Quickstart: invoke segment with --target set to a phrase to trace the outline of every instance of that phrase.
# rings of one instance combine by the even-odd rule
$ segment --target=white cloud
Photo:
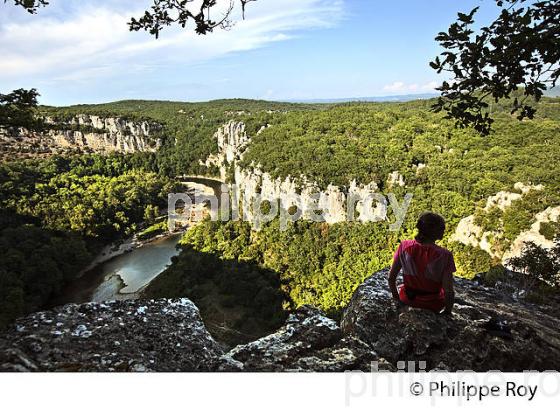
[[[435,90],[435,88],[439,86],[439,82],[433,81],[420,85],[416,83],[407,83],[400,81],[396,81],[383,87],[383,91],[394,93],[413,93],[421,91],[422,92],[431,92]]]
[[[131,16],[141,15],[143,9],[124,9],[112,0],[83,0],[79,7],[56,10],[56,2],[49,6],[49,13],[36,15],[29,18],[0,21],[0,48],[2,52],[0,63],[0,78],[21,80],[38,77],[44,82],[69,81],[86,81],[91,78],[110,77],[129,70],[154,70],[158,67],[172,65],[191,65],[221,57],[228,54],[263,47],[274,42],[285,41],[296,36],[303,30],[328,27],[336,23],[342,14],[343,4],[342,0],[279,0],[254,2],[247,7],[247,20],[237,22],[229,31],[218,30],[206,36],[198,36],[190,30],[168,29],[162,32],[160,39],[156,40],[145,32],[133,33],[128,31],[127,23]],[[138,1],[133,4],[138,7]]]
[[[400,92],[405,91],[407,87],[405,83],[400,81],[395,82],[391,83],[393,84],[385,85],[383,88],[384,91],[395,92]]]
[[[435,89],[441,85],[439,82],[435,81],[432,81],[427,83],[422,86],[422,90],[427,91],[435,91]]]

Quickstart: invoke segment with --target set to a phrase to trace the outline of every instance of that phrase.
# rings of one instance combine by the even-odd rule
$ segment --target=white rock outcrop
[[[389,188],[396,186],[401,186],[399,187],[405,186],[405,182],[403,174],[402,176],[398,171],[394,171],[388,175],[387,184]]]
[[[478,248],[483,231],[481,227],[475,224],[474,219],[475,219],[474,215],[470,215],[470,216],[463,218],[457,225],[455,233],[452,235],[451,240],[467,245]]]
[[[557,222],[560,218],[560,206],[556,207],[550,207],[534,216],[534,222],[528,230],[521,232],[508,249],[504,250],[498,245],[503,235],[500,230],[490,232],[486,231],[475,223],[475,216],[471,215],[462,219],[457,226],[450,240],[484,250],[493,258],[501,260],[505,266],[510,258],[520,256],[526,243],[531,242],[548,249],[554,247],[554,242],[544,237],[541,233],[541,224],[549,222]],[[521,193],[513,192],[501,191],[488,198],[483,209],[484,212],[490,212],[492,209],[497,208],[504,212],[508,208],[516,201],[522,199],[524,195],[534,190],[541,191],[545,188],[543,185],[524,184],[519,182],[514,185],[515,189]]]
[[[540,232],[542,223],[557,222],[560,220],[560,206],[557,207],[550,207],[543,211],[535,215],[535,221],[528,230],[524,231],[517,237],[508,251],[504,254],[503,259],[506,260],[520,255],[526,243],[532,242],[546,249],[554,248],[554,242],[546,237]]]
[[[511,206],[513,202],[518,200],[522,198],[526,194],[533,190],[540,191],[544,189],[543,185],[524,184],[518,181],[513,187],[522,193],[503,191],[501,191],[492,196],[488,197],[484,210],[487,211],[491,210],[494,207],[496,207],[503,211],[507,208]]]
[[[45,136],[51,139],[54,145],[63,148],[89,150],[100,153],[115,152],[133,153],[138,152],[152,152],[158,149],[161,143],[160,139],[156,135],[162,131],[162,125],[153,122],[143,121],[133,121],[116,117],[102,117],[94,115],[80,114],[68,121],[61,123],[46,117],[45,123],[52,125],[56,125],[58,129],[50,129]]]
[[[381,221],[387,219],[387,207],[380,195],[377,184],[373,182],[366,185],[359,184],[355,181],[350,181],[347,187],[329,185],[324,189],[320,189],[314,181],[310,181],[304,176],[289,176],[285,179],[274,178],[268,173],[261,170],[259,164],[255,164],[251,169],[243,169],[238,164],[251,141],[245,130],[245,125],[241,122],[230,121],[218,130],[214,136],[217,140],[219,150],[218,154],[212,155],[204,162],[208,166],[220,166],[222,180],[226,181],[231,168],[233,167],[233,181],[230,181],[232,190],[236,192],[236,202],[242,202],[241,207],[244,219],[255,222],[256,217],[252,204],[254,198],[259,197],[261,201],[276,201],[281,209],[288,209],[295,204],[302,213],[302,219],[320,219],[328,223],[334,223],[352,220],[364,222],[369,221]]]

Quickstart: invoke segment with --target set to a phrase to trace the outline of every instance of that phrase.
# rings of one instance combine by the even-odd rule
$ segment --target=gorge
[[[284,178],[274,178],[258,164],[243,162],[245,151],[250,147],[252,138],[246,132],[244,122],[230,122],[218,130],[214,136],[218,144],[218,154],[210,156],[204,163],[208,166],[218,166],[223,180],[230,179],[231,185],[236,186],[238,199],[244,204],[243,213],[252,225],[260,224],[258,217],[248,204],[259,194],[262,201],[279,201],[287,208],[294,206],[301,210],[302,218],[323,221],[329,224],[354,221],[367,222],[384,222],[390,220],[387,211],[387,201],[374,181],[364,185],[352,180],[342,187],[330,184],[322,191],[316,182],[303,175],[289,175]],[[549,250],[554,246],[553,236],[546,237],[540,231],[545,224],[558,224],[560,215],[560,206],[543,208],[536,208],[535,214],[531,216],[533,222],[528,229],[520,232],[508,242],[504,250],[503,233],[499,227],[492,231],[486,231],[475,223],[475,216],[469,216],[460,220],[450,240],[485,251],[491,258],[500,260],[506,266],[509,259],[521,256],[526,242],[535,243]],[[530,183],[516,182],[513,186],[514,192],[501,191],[487,198],[484,208],[480,212],[490,214],[496,211],[504,211],[527,194],[533,194],[545,190],[544,186]],[[398,230],[407,211],[409,202],[406,198],[401,206],[395,199],[390,202],[396,218],[390,228]],[[397,186],[406,188],[406,181],[399,171],[390,172],[384,185],[390,189]],[[415,167],[417,172],[425,172],[426,164]],[[260,129],[256,135],[271,126],[268,124]],[[312,214],[318,210],[321,214],[319,218]]]
[[[522,294],[502,268],[508,258],[521,254],[524,237],[551,249],[558,224],[560,182],[556,171],[544,165],[559,160],[558,143],[560,118],[555,100],[542,102],[541,116],[530,122],[512,124],[506,112],[499,114],[495,133],[483,139],[454,128],[452,124],[426,109],[426,103],[386,104],[297,105],[240,100],[196,104],[147,102],[121,102],[108,105],[45,109],[44,115],[52,119],[49,131],[35,137],[50,150],[28,151],[29,159],[16,156],[5,162],[0,175],[3,214],[0,243],[6,275],[1,276],[2,314],[8,329],[0,335],[0,356],[5,370],[121,370],[125,371],[218,370],[364,370],[371,361],[378,358],[383,368],[394,369],[400,360],[423,359],[433,368],[449,369],[498,367],[505,370],[558,368],[558,304],[554,282]],[[400,240],[413,237],[415,217],[426,208],[443,214],[449,225],[442,244],[455,253],[460,297],[455,315],[448,319],[415,311],[396,312],[387,294],[384,270]],[[301,207],[303,217],[280,230],[279,219],[262,221],[250,206],[241,209],[246,221],[202,221],[179,236],[166,239],[160,254],[157,241],[105,262],[97,271],[77,279],[77,273],[88,270],[101,248],[145,231],[160,236],[168,194],[202,183],[211,191],[224,182],[248,198],[283,199],[288,208]],[[380,201],[368,203],[370,197],[404,196],[414,194],[396,231],[389,229],[399,218]],[[13,152],[22,151],[22,136],[9,137]],[[310,215],[319,207],[322,221],[312,222]],[[35,313],[57,298],[54,309]],[[63,287],[70,286],[70,295],[64,295]]]
[[[187,226],[171,232],[164,228],[157,236],[146,239],[140,239],[138,234],[119,242],[107,245],[78,278],[65,286],[61,293],[48,305],[57,306],[69,303],[103,302],[110,300],[118,300],[137,299],[149,283],[171,263],[173,257],[179,253],[177,246]],[[219,195],[221,182],[215,180],[201,177],[180,177],[181,184],[192,197],[204,197],[210,195]],[[166,215],[162,215],[163,223],[167,226]]]

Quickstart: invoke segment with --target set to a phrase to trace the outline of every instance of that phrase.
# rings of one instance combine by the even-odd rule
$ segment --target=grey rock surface
[[[71,304],[49,311],[35,313],[17,321],[12,328],[0,336],[0,371],[208,371],[214,368],[223,352],[218,344],[207,331],[200,317],[198,309],[189,299],[168,300],[164,299],[152,301],[143,300],[91,303],[80,305]]]
[[[452,371],[461,370],[487,371],[560,370],[560,322],[557,308],[539,306],[512,301],[510,297],[470,281],[456,279],[457,302],[452,316],[438,315],[429,311],[407,307],[397,308],[393,302],[386,283],[387,271],[382,271],[373,275],[358,287],[343,315],[341,327],[345,336],[354,336],[365,342],[376,352],[394,364],[400,361],[425,361],[428,369],[438,368]]]
[[[444,316],[423,310],[395,306],[387,286],[385,269],[373,275],[357,288],[339,324],[314,307],[304,306],[291,313],[283,326],[271,334],[226,352],[207,330],[195,305],[188,299],[135,300],[63,306],[50,311],[35,313],[19,320],[8,330],[0,334],[0,371],[295,371],[340,372],[350,370],[371,371],[372,365],[381,370],[397,370],[401,362],[425,362],[427,369],[489,371],[560,370],[560,323],[558,306],[554,303],[542,306],[516,301],[509,295],[467,280],[456,279],[457,302],[452,316]]]
[[[245,345],[238,346],[226,354],[229,363],[236,362],[239,370],[250,371],[313,371],[322,372],[333,371],[358,370],[369,371],[372,362],[378,360],[377,354],[370,349],[368,345],[356,338],[351,336],[344,338],[340,328],[334,320],[326,317],[324,313],[317,309],[309,306],[303,306],[290,315],[284,326],[274,333]],[[384,365],[390,366],[383,360]]]

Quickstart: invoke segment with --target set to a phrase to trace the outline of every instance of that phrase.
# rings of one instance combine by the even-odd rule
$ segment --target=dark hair
[[[435,241],[443,238],[443,236],[445,229],[445,221],[443,217],[438,214],[430,212],[425,212],[420,215],[416,226],[418,230],[418,233],[415,238],[418,242]]]

